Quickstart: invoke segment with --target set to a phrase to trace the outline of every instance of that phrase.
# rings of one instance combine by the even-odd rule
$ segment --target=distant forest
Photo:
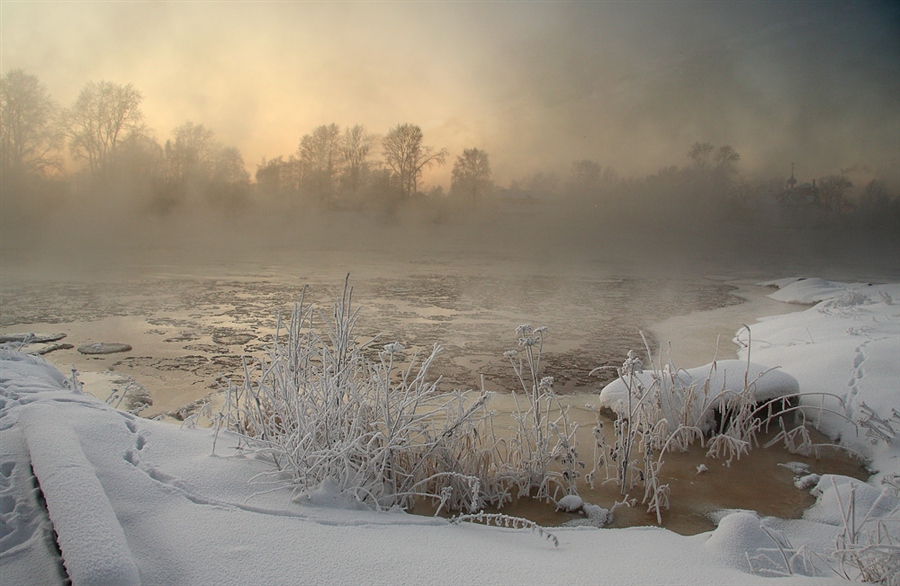
[[[105,81],[87,83],[69,108],[57,104],[37,77],[15,69],[0,77],[0,170],[4,246],[32,237],[33,227],[55,213],[57,222],[80,216],[75,213],[103,209],[108,222],[146,217],[157,223],[185,214],[209,214],[224,219],[240,217],[277,218],[281,227],[296,218],[353,217],[355,222],[391,225],[457,225],[525,222],[531,229],[547,220],[564,232],[620,229],[625,225],[668,226],[688,235],[723,225],[763,226],[835,233],[895,234],[900,232],[900,194],[881,179],[868,177],[857,168],[839,170],[825,177],[799,178],[786,166],[784,177],[749,180],[742,175],[740,153],[731,146],[700,141],[686,146],[680,163],[644,177],[622,177],[613,169],[589,158],[573,161],[567,175],[535,169],[501,187],[493,182],[490,160],[504,153],[489,153],[475,145],[456,154],[428,143],[419,125],[402,122],[379,136],[363,126],[320,125],[299,138],[296,151],[260,162],[251,176],[237,146],[221,144],[212,128],[186,120],[162,144],[146,124],[138,89]],[[422,185],[423,173],[429,168],[452,163],[450,190]],[[89,214],[78,221],[90,222]]]

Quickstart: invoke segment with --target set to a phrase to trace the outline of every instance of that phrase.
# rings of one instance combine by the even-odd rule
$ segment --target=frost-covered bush
[[[506,353],[524,391],[515,394],[516,406],[511,429],[495,429],[493,413],[486,408],[490,392],[439,392],[428,372],[441,349],[436,345],[428,357],[402,365],[404,347],[396,342],[375,350],[375,339],[360,341],[354,333],[358,312],[351,309],[351,289],[346,282],[341,299],[327,317],[302,299],[294,306],[289,324],[284,325],[279,317],[275,339],[264,356],[255,361],[245,356],[242,385],[230,385],[217,426],[240,434],[243,447],[270,458],[276,467],[271,476],[276,485],[290,483],[300,495],[318,494],[327,489],[379,510],[396,506],[410,510],[418,497],[432,500],[438,512],[452,510],[474,513],[489,505],[500,508],[517,497],[535,497],[551,501],[577,494],[576,483],[583,465],[578,459],[574,425],[552,389],[552,378],[539,376],[544,328],[518,327],[520,350]]]
[[[242,435],[246,445],[271,458],[278,468],[277,480],[288,480],[300,494],[308,494],[324,485],[336,487],[342,494],[374,508],[411,507],[417,496],[433,498],[442,508],[477,512],[491,491],[490,445],[485,443],[486,434],[475,434],[486,415],[484,406],[489,394],[465,392],[439,393],[428,371],[441,349],[438,345],[424,360],[412,359],[405,369],[399,366],[403,346],[398,343],[386,344],[374,358],[369,358],[375,339],[360,342],[353,332],[359,312],[351,309],[351,288],[345,283],[344,292],[328,319],[302,298],[294,307],[286,332],[280,319],[277,334],[266,355],[256,362],[244,357],[244,383],[229,388],[219,425]]]
[[[517,480],[520,495],[554,500],[577,494],[576,483],[585,464],[578,459],[576,434],[577,425],[569,420],[568,408],[562,405],[553,389],[553,378],[541,376],[543,340],[548,328],[521,324],[517,329],[519,350],[505,352],[521,386],[522,394],[512,391],[516,409],[513,413],[514,424],[511,436],[505,443],[506,449],[503,453],[505,467]]]

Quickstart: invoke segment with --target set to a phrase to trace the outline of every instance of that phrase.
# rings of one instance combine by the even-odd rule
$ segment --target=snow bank
[[[849,513],[851,502],[854,509],[853,513],[856,523],[861,523],[865,518],[874,521],[888,517],[900,507],[900,498],[874,486],[850,477],[835,475],[823,475],[811,492],[817,497],[817,502],[804,513],[804,519],[835,526],[842,526],[845,514]]]
[[[20,419],[35,475],[46,500],[47,508],[56,533],[66,569],[74,585],[109,586],[140,585],[139,573],[127,544],[124,532],[94,471],[81,449],[79,439],[66,421],[66,411],[55,405],[38,403],[24,409]]]
[[[870,467],[879,472],[873,481],[878,482],[886,474],[900,474],[900,416],[891,420],[894,410],[900,410],[900,284],[849,284],[816,279],[778,281],[783,288],[770,296],[787,302],[816,303],[805,311],[763,319],[738,334],[735,340],[743,348],[738,355],[745,359],[750,354],[755,362],[780,366],[784,372],[798,380],[807,414],[824,433],[870,460]],[[885,428],[888,438],[878,437],[867,424],[875,413],[875,417],[889,422],[894,431]]]
[[[760,518],[754,513],[749,511],[738,511],[727,515],[719,521],[717,528],[710,535],[704,546],[713,552],[725,565],[751,573],[752,569],[747,553],[770,549],[774,544],[768,535],[763,531]]]
[[[768,296],[773,299],[784,302],[802,304],[813,304],[828,300],[837,300],[843,298],[848,300],[857,299],[861,301],[876,300],[883,295],[888,295],[892,300],[896,298],[898,286],[894,284],[852,284],[828,281],[820,278],[810,278],[808,279],[784,279],[762,283],[759,285],[776,287],[780,290]]]
[[[784,372],[757,364],[739,360],[722,360],[701,367],[671,371],[667,368],[660,370],[646,370],[635,374],[631,383],[634,388],[647,389],[653,388],[658,390],[662,409],[662,416],[672,424],[681,420],[679,414],[683,409],[685,401],[689,400],[689,393],[695,397],[690,408],[693,421],[697,421],[702,429],[707,429],[711,425],[715,411],[723,401],[727,401],[743,391],[746,383],[751,402],[759,403],[798,392],[799,388],[797,380]],[[621,377],[604,386],[600,394],[600,405],[628,417],[628,385]]]

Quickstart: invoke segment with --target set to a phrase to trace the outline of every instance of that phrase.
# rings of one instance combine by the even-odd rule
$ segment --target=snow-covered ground
[[[891,409],[900,409],[900,285],[849,285],[810,279],[781,281],[774,297],[784,302],[817,303],[807,310],[763,320],[751,326],[751,360],[765,367],[778,366],[797,381],[801,392],[826,392],[842,397],[826,405],[842,415],[822,415],[823,430],[869,458],[875,474],[867,483],[833,475],[807,481],[819,500],[800,520],[762,519],[750,511],[722,512],[717,530],[687,538],[659,528],[599,529],[583,527],[553,528],[559,546],[526,530],[503,529],[394,512],[378,513],[349,506],[325,488],[309,500],[293,502],[289,493],[260,483],[270,464],[237,451],[234,437],[206,429],[186,429],[116,411],[99,400],[72,390],[73,383],[43,359],[0,349],[0,584],[63,584],[65,570],[75,584],[411,584],[415,583],[524,584],[838,584],[846,581],[828,568],[843,569],[829,554],[844,529],[852,491],[863,542],[876,521],[861,522],[870,511],[898,544],[900,500],[881,485],[900,474],[900,424]],[[847,422],[862,418],[881,426],[882,437]],[[36,473],[50,519],[33,484]],[[61,567],[52,529],[56,530],[65,568]],[[846,563],[843,568],[856,579],[858,570]],[[812,553],[790,558],[799,549]],[[736,338],[746,345],[745,331]]]

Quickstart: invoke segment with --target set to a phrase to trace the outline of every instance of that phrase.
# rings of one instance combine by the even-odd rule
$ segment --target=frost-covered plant
[[[837,561],[840,573],[848,579],[852,579],[854,572],[860,581],[886,584],[893,586],[900,584],[900,505],[896,505],[887,515],[876,516],[884,500],[893,492],[895,497],[900,495],[894,486],[887,483],[880,495],[859,520],[857,510],[856,487],[854,483],[849,483],[849,494],[846,505],[833,478],[832,485],[840,507],[842,519],[842,530],[836,540],[834,557]]]
[[[603,438],[601,421],[595,429],[595,464],[588,480],[593,483],[601,467],[605,466],[608,479],[615,479],[624,498],[638,482],[643,483],[644,491],[642,502],[648,506],[648,511],[655,514],[660,525],[662,510],[669,508],[669,485],[661,483],[659,474],[664,462],[663,455],[672,450],[684,451],[697,438],[702,438],[702,433],[691,413],[694,407],[694,387],[689,388],[685,396],[678,397],[662,392],[664,388],[672,389],[677,370],[659,367],[654,370],[647,386],[638,375],[644,372],[644,362],[635,352],[629,351],[621,367],[615,369],[626,388],[625,411],[617,413],[614,423],[615,442],[610,446]],[[670,422],[664,413],[677,413],[675,429],[671,429]],[[615,476],[610,475],[610,467],[614,465]],[[661,384],[666,379],[670,382],[668,386]]]
[[[886,418],[881,417],[870,407],[865,402],[861,402],[859,406],[860,410],[863,414],[858,423],[862,427],[866,429],[867,436],[872,444],[876,443],[880,440],[889,444],[900,436],[900,412],[896,408],[892,408],[892,412],[890,417]]]
[[[554,544],[555,548],[559,546],[559,540],[555,535],[543,527],[532,521],[518,517],[496,513],[486,513],[482,511],[477,513],[460,515],[451,518],[451,523],[458,524],[462,522],[471,522],[500,527],[516,529],[529,529],[541,537],[545,537]]]
[[[513,391],[515,410],[513,414],[515,425],[512,430],[512,437],[505,441],[504,468],[516,480],[520,496],[531,496],[554,501],[561,496],[577,494],[576,483],[585,464],[578,459],[576,433],[578,425],[570,421],[568,408],[563,406],[553,389],[553,378],[541,376],[542,349],[546,327],[533,327],[527,324],[518,326],[517,331],[519,350],[510,350],[505,353],[521,386],[523,402],[518,392]]]
[[[403,346],[398,343],[386,344],[373,361],[365,355],[376,339],[360,342],[354,332],[359,312],[351,309],[352,290],[346,281],[343,293],[328,319],[304,301],[306,293],[294,307],[286,329],[279,317],[276,335],[265,356],[254,362],[245,356],[243,384],[229,386],[223,410],[216,425],[240,434],[244,446],[272,459],[279,472],[274,476],[289,481],[300,494],[309,494],[320,486],[336,486],[341,493],[377,509],[412,506],[416,497],[429,497],[439,504],[438,509],[478,511],[486,498],[496,500],[490,469],[489,433],[476,434],[478,427],[485,426],[487,393],[437,392],[437,380],[430,380],[429,370],[441,348],[437,345],[423,361],[413,358],[405,369],[398,365]]]
[[[718,363],[713,359],[706,380],[685,386],[678,379],[681,371],[671,364],[662,364],[660,359],[644,377],[644,361],[631,351],[617,372],[626,389],[623,408],[618,410],[613,425],[615,440],[611,446],[604,439],[600,420],[595,430],[595,466],[587,478],[592,483],[603,468],[608,479],[617,482],[624,498],[639,482],[644,486],[643,502],[661,523],[661,511],[668,508],[669,486],[659,481],[665,454],[672,451],[684,451],[696,442],[707,449],[707,457],[725,459],[727,466],[758,445],[758,436],[776,422],[781,430],[764,447],[782,443],[791,451],[808,455],[823,446],[813,443],[807,425],[805,407],[798,406],[800,396],[827,396],[840,402],[840,397],[822,393],[796,393],[762,401],[756,401],[758,381],[768,370],[750,378],[749,333],[748,327],[748,358],[741,388],[733,391],[723,384],[722,388],[714,388],[711,382]],[[794,413],[800,422],[788,428],[785,416]],[[844,414],[825,408],[824,402],[819,409],[846,418]],[[651,354],[645,338],[646,354]]]
[[[857,488],[854,482],[839,485],[832,476],[831,486],[841,517],[840,531],[836,537],[833,549],[822,551],[803,546],[796,549],[782,533],[773,531],[761,523],[760,527],[777,547],[770,550],[764,549],[758,554],[747,558],[753,573],[781,576],[797,574],[816,576],[835,574],[849,581],[858,581],[896,586],[900,584],[900,505],[894,504],[892,509],[887,510],[900,494],[900,486],[895,485],[893,477],[886,477],[884,489],[865,511],[859,512],[860,501],[857,496]]]

